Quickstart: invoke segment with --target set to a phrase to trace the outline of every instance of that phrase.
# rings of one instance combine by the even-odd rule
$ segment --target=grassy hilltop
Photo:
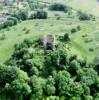
[[[6,0],[0,4],[0,100],[16,100],[99,100],[99,15],[98,11],[99,9],[99,5],[98,1],[94,0],[33,0]],[[50,41],[50,36],[52,37]]]
[[[2,38],[2,34],[5,34],[6,39],[0,41],[1,46],[0,47],[0,61],[3,62],[9,58],[13,50],[13,45],[18,42],[23,40],[25,38],[34,37],[34,35],[43,34],[43,35],[49,33],[53,34],[57,34],[57,33],[61,35],[62,34],[69,31],[74,27],[78,25],[81,25],[82,29],[81,31],[77,33],[72,36],[73,37],[72,42],[71,44],[73,48],[81,53],[81,55],[86,56],[90,59],[87,60],[91,61],[92,60],[94,55],[98,55],[97,54],[99,50],[97,49],[95,49],[98,42],[98,27],[99,23],[98,22],[98,18],[96,23],[94,22],[89,22],[85,21],[83,22],[77,21],[75,18],[74,20],[71,18],[65,17],[68,15],[60,12],[58,12],[52,11],[54,12],[48,11],[48,15],[50,17],[46,20],[40,20],[31,21],[31,20],[24,22],[21,23],[16,26],[12,27],[8,29],[1,30],[0,32]],[[80,6],[80,9],[86,11],[90,12],[90,11],[94,10],[94,8],[96,3],[97,2],[93,0],[89,0],[83,1],[85,5],[82,5],[80,0],[69,0],[71,1],[67,1],[68,4],[75,9],[77,9],[78,10]],[[89,35],[88,36],[87,38],[92,39],[93,37],[93,41],[89,43],[84,43],[85,39],[82,36],[85,34]],[[28,34],[24,34],[23,30],[21,30],[25,27],[30,30],[30,33]],[[60,14],[58,15],[62,18],[60,20],[56,20],[55,14]],[[95,48],[94,52],[89,52],[89,48]],[[57,2],[66,2],[65,0],[60,1],[60,0]],[[52,4],[52,0],[50,0],[46,2],[51,2]],[[38,23],[38,26],[35,26],[36,23]],[[68,25],[68,23],[73,23],[70,25]],[[56,26],[55,23],[58,23]],[[41,27],[41,31],[39,28]],[[43,22],[43,26],[40,25],[42,25]],[[37,33],[39,34],[34,34]],[[97,12],[96,14],[98,14]]]

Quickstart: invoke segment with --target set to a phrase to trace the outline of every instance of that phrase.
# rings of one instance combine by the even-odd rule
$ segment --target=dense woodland
[[[48,35],[43,34],[42,36],[38,36],[35,38],[24,39],[23,41],[14,45],[14,49],[13,52],[9,58],[4,63],[0,64],[0,100],[99,100],[99,65],[88,61],[88,58],[82,56],[78,53],[74,53],[71,44],[72,46],[72,35],[78,33],[82,30],[82,26],[78,24],[76,25],[78,26],[70,28],[70,30],[61,35],[57,34],[50,34],[53,38],[55,42],[56,43],[52,42],[51,43],[46,45],[46,49],[44,46],[44,42],[46,41],[43,37]],[[35,1],[31,0],[26,0],[23,2],[23,0],[13,0],[9,2],[9,0],[5,0],[7,1],[3,3],[3,6],[8,6],[12,7],[14,2],[16,2],[17,6],[19,2],[24,3],[25,7],[26,8],[22,9],[16,10],[16,7],[11,13],[5,14],[7,17],[5,21],[1,23],[0,24],[0,30],[6,30],[10,32],[11,28],[15,27],[21,23],[26,21],[37,20],[39,22],[35,25],[36,27],[41,19],[42,20],[46,20],[50,19],[49,14],[49,12],[61,12],[66,14],[70,18],[75,20],[75,19],[79,22],[84,23],[86,20],[86,23],[90,22],[94,23],[97,19],[95,15],[80,10],[76,10],[70,6],[60,3],[54,3],[50,4],[49,2],[45,5],[44,1],[43,4],[38,2],[38,0]],[[24,34],[29,34],[31,30],[30,30],[26,27],[25,27],[21,30],[26,33]],[[60,21],[62,17],[58,14],[55,15],[56,21]],[[2,34],[1,38],[0,36],[0,41],[4,41],[6,38],[5,34]],[[89,52],[93,52],[94,50],[93,48],[89,48]],[[87,43],[91,41],[87,39],[85,42]],[[83,38],[87,37],[83,34]]]
[[[16,97],[17,100],[24,99],[22,100],[27,100],[27,98],[31,100],[41,100],[49,98],[51,100],[94,100],[92,99],[98,100],[99,96],[98,91],[99,93],[99,80],[97,67],[92,64],[88,64],[85,58],[79,58],[78,56],[71,53],[71,50],[68,45],[69,41],[67,36],[61,38],[63,39],[62,43],[58,37],[57,41],[59,42],[57,47],[53,50],[49,49],[46,50],[43,48],[41,39],[33,40],[26,40],[22,43],[18,45],[15,45],[15,50],[12,56],[5,64],[0,66],[0,79],[3,81],[0,81],[1,86],[1,90],[0,93],[4,94],[7,98],[11,98]]]

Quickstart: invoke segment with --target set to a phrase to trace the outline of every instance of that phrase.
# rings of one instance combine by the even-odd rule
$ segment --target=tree
[[[92,96],[88,95],[90,96],[84,96],[84,100],[94,100]]]
[[[53,3],[55,4],[51,4],[49,7],[50,10],[60,11],[64,11],[67,12],[68,11],[68,7],[63,4],[57,3]]]
[[[43,95],[43,87],[42,89],[43,85],[42,87],[42,81],[40,80],[41,79],[36,76],[34,74],[31,78],[30,84],[31,84],[32,93],[32,97],[30,98],[35,99],[42,99]]]
[[[15,26],[18,22],[18,21],[16,17],[8,17],[7,20],[12,20],[14,23]]]
[[[0,66],[0,94],[3,93],[3,94],[11,96],[12,93],[13,98],[17,97],[21,97],[22,100],[28,100],[26,99],[33,100],[41,100],[45,99],[56,100],[83,100],[81,99],[88,100],[93,100],[94,98],[97,100],[99,91],[99,80],[98,75],[99,77],[97,70],[93,64],[91,64],[87,63],[87,60],[82,58],[78,58],[78,56],[72,53],[71,50],[65,42],[59,41],[58,40],[59,43],[55,48],[54,50],[45,50],[42,46],[41,41],[42,43],[41,39],[33,40],[27,39],[22,43],[20,44],[15,46],[15,50],[11,58],[7,61],[6,65]],[[23,28],[23,31],[27,29]],[[19,98],[16,100],[20,100]],[[25,98],[22,97],[24,96]]]
[[[71,88],[69,92],[71,97],[75,97],[73,96],[77,97],[81,97],[84,92],[82,85],[78,82],[71,82],[68,86],[70,85],[70,89]]]
[[[48,16],[46,11],[40,10],[36,11],[35,13],[31,14],[30,19],[47,19]]]
[[[77,32],[77,29],[76,28],[72,28],[71,31],[71,33],[73,33]]]
[[[82,83],[84,83],[89,86],[95,83],[97,78],[97,72],[92,68],[83,68],[83,70],[81,70],[81,69],[77,71],[79,79]]]
[[[46,82],[44,89],[46,95],[49,96],[56,94],[55,93],[55,89],[54,84],[55,86],[55,80],[51,77],[53,76],[49,76],[49,77]]]
[[[99,100],[99,91],[95,96],[94,100]]]
[[[72,75],[77,75],[77,71],[80,67],[80,65],[76,60],[72,60],[74,61],[71,61],[69,66],[68,69],[68,70],[71,74]]]
[[[38,76],[39,75],[39,71],[38,71],[37,67],[32,67],[31,72],[32,75],[37,75]]]
[[[17,67],[9,66],[4,65],[0,65],[0,84],[5,85],[6,83],[10,83],[14,80],[18,78],[18,71]]]
[[[81,20],[90,20],[90,16],[86,13],[80,11],[76,12],[78,13],[78,18]]]
[[[28,11],[24,10],[19,10],[21,11],[15,12],[13,15],[12,13],[12,17],[16,17],[18,20],[22,20],[23,21],[28,19]]]
[[[69,89],[71,88],[68,87],[69,83],[71,83],[72,80],[70,78],[70,74],[66,71],[59,71],[57,75],[56,76],[55,81],[56,79],[56,84],[57,90],[56,90],[58,95],[61,96],[69,96]]]
[[[18,68],[18,78],[16,79],[20,80],[24,80],[26,82],[30,81],[29,80],[29,78],[26,72],[23,71]]]
[[[26,82],[22,79],[23,80],[19,79],[21,80],[18,79],[16,80],[15,80],[10,84],[7,86],[6,85],[6,90],[12,94],[9,95],[14,95],[15,98],[16,96],[17,100],[20,96],[21,97],[25,99],[31,92],[31,89],[27,82]]]
[[[69,40],[70,42],[70,37],[68,33],[65,33],[64,36],[64,41],[68,42]]]
[[[4,28],[6,28],[10,26],[13,26],[14,25],[14,21],[12,20],[6,20],[8,21],[4,22]]]
[[[81,97],[79,96],[74,96],[69,99],[70,100],[81,100]]]

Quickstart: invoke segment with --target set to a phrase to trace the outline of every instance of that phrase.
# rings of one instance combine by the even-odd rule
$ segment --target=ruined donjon
[[[52,51],[55,47],[55,36],[54,36],[50,34],[46,35],[45,35],[43,40],[43,44],[45,49],[50,50],[51,49]]]

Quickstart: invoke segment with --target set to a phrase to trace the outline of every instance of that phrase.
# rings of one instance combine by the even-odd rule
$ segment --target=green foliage
[[[79,20],[83,21],[84,20],[95,20],[95,17],[92,15],[90,15],[81,11],[76,12],[78,13],[78,16]]]
[[[0,40],[5,40],[6,38],[5,34],[3,34],[0,36]]]
[[[91,96],[85,96],[84,99],[87,100],[93,100],[93,97]]]
[[[46,93],[46,95],[50,96],[55,94],[55,88],[54,84],[55,86],[55,81],[52,76],[49,76],[49,77],[46,82],[44,89],[45,93]]]
[[[40,79],[36,76],[35,75],[31,77],[31,80],[30,84],[31,82],[32,95],[32,99],[41,99],[43,96],[43,90],[42,81],[40,81]]]
[[[77,75],[77,71],[80,67],[79,63],[75,60],[74,60],[70,62],[70,67],[69,65],[68,70],[71,74],[71,75],[75,76],[73,75]]]
[[[80,25],[79,25],[76,27],[71,29],[71,33],[74,33],[80,31],[81,29]]]
[[[98,100],[99,98],[99,93],[97,93],[95,97],[95,100]]]
[[[97,76],[98,78],[97,73],[93,68],[84,68],[81,70],[82,69],[78,70],[78,77],[81,79],[79,80],[89,86],[95,83],[96,81]]]
[[[4,23],[0,23],[0,30],[4,28]]]
[[[45,58],[46,56],[45,62],[48,67],[49,65],[49,67],[54,65],[55,66],[60,69],[63,69],[62,66],[66,65],[67,61],[66,62],[67,58],[67,54],[66,49],[62,46],[64,45],[60,45],[60,47],[56,47],[58,48],[54,51],[47,51],[46,55]]]
[[[0,65],[0,81],[1,79],[0,84],[5,85],[7,83],[12,83],[10,82],[14,80],[17,79],[18,75],[18,72],[17,67],[8,66],[4,65]]]
[[[35,13],[31,14],[30,19],[47,19],[48,16],[46,11],[41,10],[37,10]]]
[[[6,21],[0,24],[0,29],[7,28],[12,26],[17,25],[18,21],[17,18],[13,17],[8,17]]]
[[[83,100],[81,99],[89,100],[93,100],[93,98],[98,98],[97,94],[99,91],[99,80],[98,75],[94,68],[96,68],[92,65],[87,63],[86,59],[82,59],[78,58],[78,56],[72,53],[71,54],[71,50],[68,46],[68,43],[58,40],[57,41],[59,42],[57,46],[54,50],[46,50],[43,46],[41,39],[37,39],[39,40],[26,40],[22,43],[17,45],[15,45],[15,50],[11,58],[7,61],[5,66],[0,66],[0,80],[3,80],[1,81],[0,82],[2,91],[0,92],[5,94],[8,93],[10,97],[12,93],[15,98],[18,94],[19,96],[23,100],[29,98],[31,99],[29,100],[41,100],[45,99],[54,100]],[[13,66],[18,66],[16,67],[11,67]]]
[[[71,31],[71,33],[73,33],[77,32],[77,29],[76,28],[72,28]]]
[[[5,28],[9,26],[13,26],[14,25],[14,21],[12,20],[7,20],[4,24],[4,26]]]
[[[7,20],[12,20],[14,23],[15,26],[18,22],[17,18],[13,17],[8,17]]]
[[[28,19],[28,11],[26,10],[20,10],[16,13],[12,14],[12,17],[16,17],[18,20],[22,20],[23,21]]]
[[[14,80],[8,87],[8,88],[13,94],[17,95],[21,95],[26,96],[31,93],[31,89],[29,85],[23,80]],[[14,94],[13,92],[14,90]]]
[[[68,11],[68,7],[63,4],[57,3],[53,3],[55,4],[51,4],[49,8],[50,10],[61,11],[67,12]]]
[[[65,33],[64,36],[64,41],[70,41],[70,37],[68,33]]]

